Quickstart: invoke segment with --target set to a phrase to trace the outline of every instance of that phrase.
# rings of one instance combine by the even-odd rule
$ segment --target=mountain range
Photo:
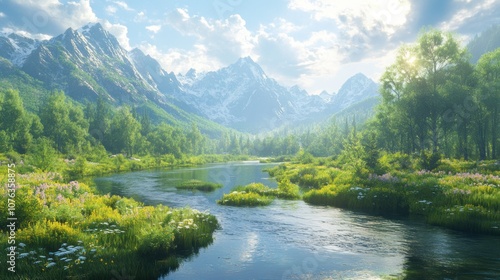
[[[365,100],[375,98],[378,94],[378,85],[361,73],[349,78],[336,95],[324,92],[319,95],[311,95],[296,85],[288,88],[281,85],[275,80],[267,75],[257,63],[249,57],[241,58],[234,63],[217,71],[198,73],[193,68],[184,74],[174,74],[163,69],[158,61],[138,49],[127,51],[118,42],[116,38],[103,28],[100,23],[87,25],[77,30],[69,28],[64,33],[44,41],[35,40],[16,34],[0,34],[0,66],[3,70],[0,74],[0,83],[12,78],[28,80],[41,92],[53,90],[62,90],[73,99],[83,103],[102,98],[117,106],[130,105],[157,120],[187,126],[194,122],[206,133],[213,133],[228,127],[242,132],[257,133],[271,130],[287,124],[293,124],[299,122],[313,122],[324,119]]]

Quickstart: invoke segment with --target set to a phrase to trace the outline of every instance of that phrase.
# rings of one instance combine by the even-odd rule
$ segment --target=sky
[[[193,68],[200,72],[216,70],[236,62],[239,58],[248,56],[261,65],[266,74],[288,88],[296,84],[313,95],[325,90],[330,93],[335,93],[348,78],[361,72],[377,82],[386,67],[392,63],[397,49],[403,44],[413,43],[422,29],[431,27],[455,33],[464,44],[477,34],[500,22],[500,0],[350,0],[346,1],[330,0],[156,0],[144,1],[88,0],[0,0],[0,32],[8,33],[15,32],[38,39],[46,39],[64,32],[69,27],[76,29],[90,22],[99,22],[118,39],[122,46],[128,50],[138,48],[158,60],[167,72],[184,73]]]

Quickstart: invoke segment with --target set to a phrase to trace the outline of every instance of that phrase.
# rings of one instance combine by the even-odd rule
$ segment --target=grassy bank
[[[16,234],[16,276],[20,279],[108,279],[115,277],[141,277],[141,279],[154,279],[177,267],[184,257],[197,253],[199,249],[212,243],[212,233],[219,227],[215,216],[188,208],[174,209],[164,206],[146,206],[132,199],[116,196],[100,195],[87,185],[74,181],[68,182],[58,173],[16,174],[15,200]],[[0,222],[2,251],[8,247],[7,232],[8,196],[6,169],[2,167],[0,181]],[[9,279],[13,274],[5,269],[1,269],[0,278]],[[1,254],[0,261],[5,264],[7,254]]]
[[[268,172],[278,180],[288,180],[301,186],[304,191],[303,199],[308,203],[318,205],[326,205],[365,212],[378,215],[392,214],[413,215],[422,215],[428,223],[458,230],[477,233],[500,234],[500,167],[498,162],[469,162],[454,160],[441,160],[438,167],[434,171],[420,170],[416,162],[409,159],[402,160],[396,157],[386,156],[382,160],[383,174],[356,174],[350,170],[346,170],[334,160],[328,159],[317,159],[310,163],[306,164],[298,162],[286,163],[271,169]]]
[[[260,183],[252,183],[245,186],[238,186],[234,188],[231,193],[222,195],[224,196],[216,202],[221,205],[240,206],[263,206],[271,204],[275,198],[288,199],[300,199],[299,187],[287,180],[284,180],[278,183],[278,188],[271,188]]]
[[[12,152],[5,154],[0,154],[0,164],[14,163],[19,173],[48,172],[57,172],[61,174],[65,180],[69,181],[79,179],[85,177],[100,176],[114,173],[134,171],[158,168],[168,168],[188,166],[196,166],[211,163],[235,161],[248,160],[248,156],[241,155],[239,156],[224,154],[208,154],[192,156],[188,155],[183,155],[177,158],[169,154],[161,156],[155,156],[145,155],[141,156],[127,157],[121,154],[113,155],[103,155],[99,157],[86,158],[82,156],[56,155],[51,159],[50,163],[39,159],[33,155],[22,155]]]

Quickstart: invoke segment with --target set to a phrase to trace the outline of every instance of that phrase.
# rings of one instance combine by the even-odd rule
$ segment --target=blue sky
[[[351,0],[347,1],[327,0],[161,0],[146,1],[86,0],[0,0],[0,32],[17,32],[37,38],[48,38],[61,33],[69,27],[78,28],[89,22],[101,22],[120,42],[126,49],[139,48],[159,61],[165,70],[184,74],[190,67],[200,71],[215,70],[233,63],[240,57],[250,56],[261,65],[265,72],[285,86],[299,85],[313,95],[323,91],[336,92],[346,79],[360,71],[377,81],[385,67],[392,63],[395,51],[401,44],[413,42],[422,28],[433,27],[453,32],[465,43],[475,35],[495,24],[500,24],[500,0]]]

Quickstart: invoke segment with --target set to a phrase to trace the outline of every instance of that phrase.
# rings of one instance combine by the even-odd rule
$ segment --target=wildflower
[[[47,263],[46,268],[49,268],[56,265],[56,263],[54,262],[52,262],[48,264]]]
[[[19,254],[18,258],[23,258],[29,256],[29,253],[23,253]]]

